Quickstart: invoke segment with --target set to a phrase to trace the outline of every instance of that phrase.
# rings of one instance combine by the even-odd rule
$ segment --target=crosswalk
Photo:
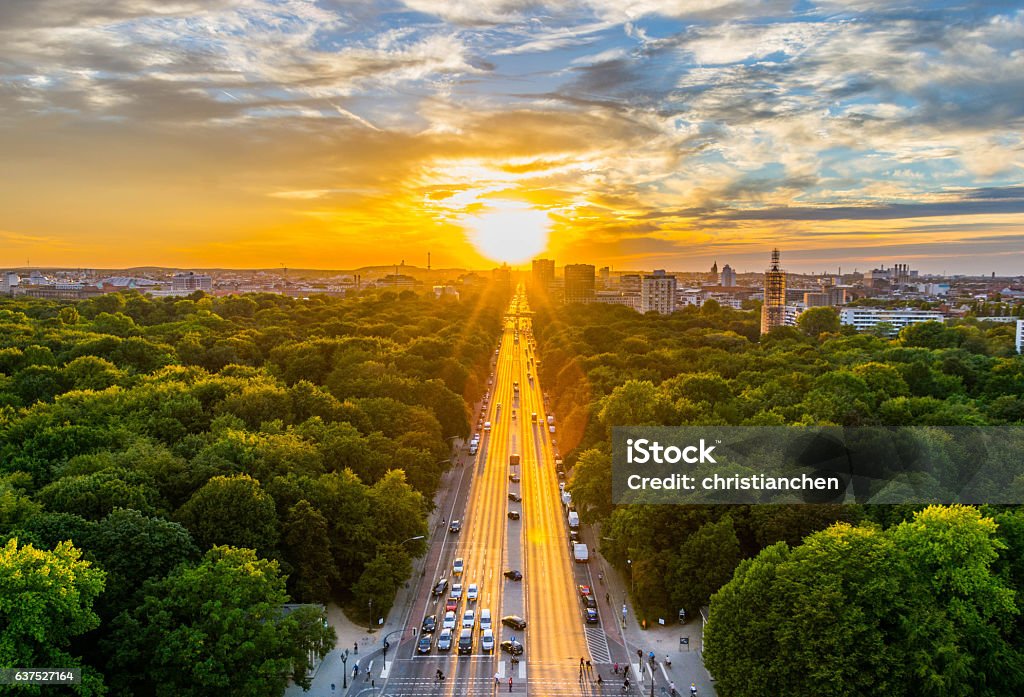
[[[610,650],[604,630],[599,627],[586,627],[584,631],[592,661],[596,664],[606,664],[612,662]]]
[[[461,678],[448,678],[441,684],[432,678],[391,678],[384,693],[388,697],[414,697],[444,695],[453,695],[473,697],[480,697],[509,694],[508,678],[501,679],[496,683],[493,677]],[[528,681],[513,679],[511,694],[528,694],[546,697],[588,697],[592,695],[612,694],[612,689],[608,685],[602,691],[588,679],[582,684],[577,680],[532,679]]]

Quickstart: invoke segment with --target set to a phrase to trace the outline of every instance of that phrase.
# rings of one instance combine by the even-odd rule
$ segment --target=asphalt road
[[[412,630],[394,647],[380,695],[492,695],[511,692],[544,696],[601,694],[594,682],[599,669],[612,661],[602,625],[586,625],[577,586],[582,583],[591,584],[589,564],[574,564],[554,461],[557,450],[548,429],[543,394],[536,374],[529,315],[524,294],[518,294],[509,306],[489,400],[480,423],[490,421],[490,431],[480,428],[481,448],[470,465],[473,476],[465,494],[457,497],[447,520],[460,519],[463,529],[457,534],[439,530],[440,551],[417,588],[409,625],[418,627],[424,615],[436,614],[438,623],[429,654],[418,655]],[[451,652],[438,652],[437,643],[447,595],[435,599],[431,592],[440,576],[464,586],[456,614],[458,623]],[[472,654],[459,656],[456,646],[465,610],[475,609]],[[481,650],[480,610],[491,609],[496,646],[493,654]],[[500,643],[513,637],[526,646],[518,665],[499,650]],[[501,616],[521,615],[529,625],[523,631],[501,626]],[[522,582],[506,580],[502,573],[512,568],[523,572]],[[465,592],[471,583],[479,585],[479,598],[471,602]],[[464,559],[464,573],[456,577],[451,565],[456,558]],[[591,661],[595,669],[580,676],[580,658]],[[606,684],[602,693],[619,694],[619,689]],[[519,454],[520,465],[510,465],[510,454]],[[510,491],[522,496],[522,503],[509,500]],[[507,518],[510,509],[521,514],[519,521]],[[441,683],[436,680],[437,669],[446,675]],[[510,481],[510,474],[518,474],[519,482]]]

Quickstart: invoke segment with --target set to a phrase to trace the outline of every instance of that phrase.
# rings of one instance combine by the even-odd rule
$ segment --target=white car
[[[467,592],[467,600],[472,601],[477,600],[478,596],[478,585],[475,583],[473,583],[468,585]]]
[[[494,635],[492,629],[484,629],[482,633],[480,645],[482,652],[489,653],[494,651]]]
[[[461,557],[455,559],[453,563],[453,575],[461,575],[464,570],[464,561]]]
[[[475,614],[474,610],[470,609],[465,611],[462,621],[462,628],[473,628],[475,621]]]
[[[488,422],[485,422],[483,427],[484,431],[488,431],[488,433],[491,429],[491,422],[487,421]]]
[[[457,621],[456,615],[454,611],[446,612],[442,624],[442,629],[454,629],[456,625]]]
[[[479,619],[481,630],[488,630],[492,629],[492,619],[491,612],[489,608],[485,608],[481,610]]]
[[[452,585],[450,593],[450,598],[455,599],[461,599],[463,590],[462,584],[456,583]]]

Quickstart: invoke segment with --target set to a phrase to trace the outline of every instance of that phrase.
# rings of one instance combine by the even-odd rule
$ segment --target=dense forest
[[[616,506],[612,504],[610,431],[620,425],[933,425],[976,426],[1018,424],[1024,419],[1024,359],[1013,351],[1013,326],[968,320],[952,324],[929,322],[908,327],[895,338],[860,334],[840,325],[835,310],[821,307],[802,314],[798,327],[783,327],[759,338],[758,313],[721,307],[712,302],[663,317],[608,305],[553,307],[535,298],[540,375],[563,424],[561,442],[572,470],[568,488],[583,520],[600,525],[601,552],[632,580],[637,611],[649,621],[712,603],[704,657],[724,697],[768,695],[1007,695],[1024,691],[1024,621],[1024,512],[1014,507],[814,506]]]
[[[344,298],[261,295],[151,299],[129,292],[78,302],[8,299],[0,301],[0,665],[85,668],[80,695],[279,695],[291,673],[303,683],[308,652],[325,653],[335,640],[316,604],[331,601],[386,613],[425,544],[426,518],[441,475],[449,465],[453,439],[469,435],[466,402],[482,394],[506,298],[492,289],[458,299],[385,291]],[[313,604],[284,612],[286,602]]]

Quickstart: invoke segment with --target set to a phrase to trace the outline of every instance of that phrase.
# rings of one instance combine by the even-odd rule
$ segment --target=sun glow
[[[515,264],[527,261],[539,254],[546,248],[551,220],[546,212],[537,210],[525,203],[512,201],[499,201],[490,204],[477,215],[463,220],[462,224],[467,228],[469,239],[481,254],[493,260]]]

